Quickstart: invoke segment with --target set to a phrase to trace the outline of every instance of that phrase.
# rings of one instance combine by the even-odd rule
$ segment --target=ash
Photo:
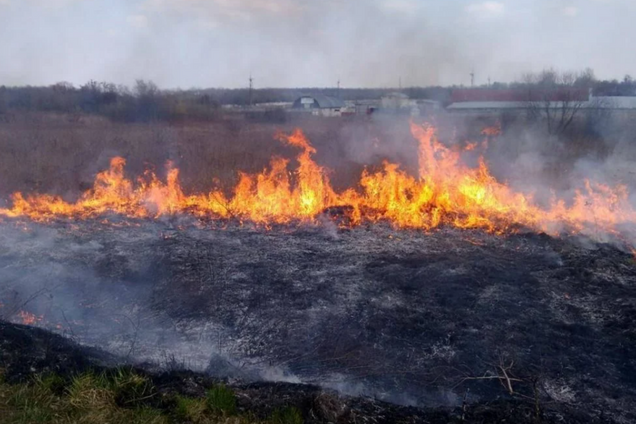
[[[38,326],[51,329],[85,345],[95,346],[117,355],[122,361],[160,368],[189,368],[234,381],[279,381],[315,384],[351,395],[370,396],[398,404],[421,406],[454,406],[509,397],[566,405],[594,416],[610,415],[618,422],[634,422],[636,406],[636,265],[634,257],[611,246],[533,234],[503,236],[446,228],[430,233],[396,230],[380,225],[343,230],[330,225],[259,228],[231,223],[202,223],[183,218],[162,222],[137,221],[117,222],[82,221],[41,224],[7,221],[0,225],[1,317],[18,322],[31,315]]]

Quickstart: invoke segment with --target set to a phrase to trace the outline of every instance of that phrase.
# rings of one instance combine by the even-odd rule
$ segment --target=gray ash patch
[[[468,401],[492,401],[511,395],[506,381],[498,379],[505,369],[515,397],[532,403],[537,395],[542,404],[568,404],[598,418],[602,413],[622,422],[632,422],[636,391],[636,265],[632,256],[607,245],[588,245],[531,234],[502,237],[479,232],[444,229],[427,234],[419,231],[397,231],[381,225],[342,230],[319,227],[279,227],[268,230],[226,224],[223,229],[180,222],[138,222],[125,226],[104,225],[98,222],[58,223],[46,226],[28,223],[28,232],[12,222],[4,223],[0,232],[1,314],[16,321],[19,309],[45,317],[40,323],[87,345],[97,346],[133,362],[150,361],[208,371],[212,375],[245,381],[268,380],[310,383],[356,395],[367,395],[406,405],[431,406],[458,406],[469,388]]]

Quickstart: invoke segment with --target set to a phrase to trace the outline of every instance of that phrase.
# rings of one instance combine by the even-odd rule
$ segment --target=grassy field
[[[337,190],[356,187],[364,167],[376,168],[385,160],[398,164],[417,176],[417,142],[410,134],[408,116],[383,116],[328,119],[301,115],[290,117],[283,123],[253,122],[249,120],[230,118],[213,122],[162,123],[122,123],[91,115],[69,115],[34,113],[22,113],[7,121],[0,121],[0,199],[6,199],[15,191],[58,194],[70,202],[92,185],[96,173],[107,168],[112,156],[123,156],[127,161],[126,171],[131,178],[141,175],[146,169],[154,170],[161,178],[165,176],[165,165],[169,160],[180,169],[180,182],[187,193],[204,192],[220,187],[229,192],[238,180],[239,172],[256,173],[267,167],[272,157],[279,156],[291,159],[289,170],[293,170],[298,149],[284,145],[275,136],[279,131],[288,132],[301,127],[316,150],[315,161],[327,169],[333,186]],[[595,161],[594,165],[579,166],[586,174],[599,169],[600,163],[610,158],[608,169],[628,168],[636,155],[632,132],[626,124],[620,123],[604,138],[575,133],[557,139],[546,136],[540,129],[521,122],[504,123],[503,135],[490,142],[485,158],[495,176],[502,181],[533,182],[534,186],[569,189],[571,182],[569,178],[581,159]],[[481,130],[497,122],[496,117],[482,118],[440,115],[431,122],[438,127],[440,140],[463,145],[484,140]],[[626,171],[615,171],[625,183]],[[477,155],[473,155],[472,166],[476,166]]]
[[[412,166],[416,166],[415,142],[408,133],[408,124],[405,120],[388,125],[363,119],[353,121],[314,119],[310,117],[282,124],[254,123],[243,121],[233,121],[171,125],[163,123],[139,124],[114,123],[105,119],[88,116],[73,120],[64,115],[22,115],[11,122],[0,124],[0,194],[5,196],[15,191],[37,191],[57,194],[71,198],[91,185],[96,172],[107,168],[111,157],[118,155],[128,159],[127,171],[132,176],[140,175],[146,168],[154,168],[161,177],[165,163],[170,160],[179,168],[182,184],[187,191],[208,191],[214,184],[230,188],[236,182],[239,172],[259,172],[267,166],[272,156],[295,157],[299,151],[274,139],[278,131],[291,131],[297,126],[304,130],[317,150],[316,161],[330,169],[332,182],[336,188],[353,186],[357,181],[364,165],[379,164],[384,158]]]
[[[204,398],[189,397],[178,394],[167,395],[159,392],[148,378],[125,369],[120,369],[107,373],[88,373],[64,378],[58,375],[37,376],[30,383],[10,384],[0,380],[0,423],[17,424],[49,423],[54,424],[89,423],[167,424],[172,423],[215,424],[243,424],[252,423],[275,424],[303,424],[303,418],[298,410],[290,407],[276,410],[266,419],[259,419],[252,414],[238,411],[234,391],[222,385],[210,388]]]

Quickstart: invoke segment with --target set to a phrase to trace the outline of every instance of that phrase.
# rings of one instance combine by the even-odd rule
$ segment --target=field
[[[136,124],[114,123],[99,117],[87,116],[74,120],[65,115],[40,115],[22,115],[8,123],[0,124],[0,172],[1,190],[6,195],[16,191],[33,191],[71,196],[76,195],[92,185],[95,173],[107,168],[111,157],[118,155],[127,159],[127,169],[132,176],[140,176],[149,166],[161,174],[167,161],[171,161],[181,170],[180,177],[185,189],[193,192],[209,190],[216,180],[226,187],[231,187],[236,182],[239,171],[252,173],[262,171],[275,155],[294,158],[296,150],[285,146],[274,138],[278,131],[290,132],[298,126],[303,129],[318,152],[315,159],[320,163],[330,168],[334,186],[347,187],[357,182],[364,165],[378,163],[383,159],[389,159],[412,167],[416,165],[416,153],[417,145],[409,134],[405,119],[387,124],[363,119],[354,121],[313,119],[309,117],[291,120],[283,124],[252,123],[241,120],[228,120],[220,122],[171,125],[162,123]]]
[[[2,325],[0,367],[11,385],[2,384],[0,394],[14,400],[15,391],[36,392],[65,411],[74,400],[67,396],[77,382],[67,379],[62,397],[31,378],[57,372],[63,379],[79,373],[92,384],[102,370],[130,364],[160,391],[171,391],[169,404],[151,405],[156,422],[209,422],[220,417],[205,407],[205,392],[223,382],[236,394],[241,419],[250,416],[269,423],[285,410],[305,422],[572,422],[626,423],[635,420],[636,374],[633,319],[636,309],[636,265],[631,251],[631,212],[627,198],[611,203],[610,218],[573,215],[566,223],[592,226],[548,235],[528,225],[506,225],[506,232],[480,224],[468,229],[458,228],[462,211],[447,214],[451,219],[430,230],[402,227],[389,219],[363,220],[352,226],[346,206],[328,208],[307,219],[257,224],[233,216],[218,218],[179,211],[155,216],[128,216],[108,210],[96,217],[61,216],[40,221],[5,213],[0,224],[2,284],[0,291]],[[359,189],[362,171],[380,169],[384,160],[399,164],[412,176],[418,173],[418,145],[405,118],[334,120],[300,118],[279,124],[234,121],[180,124],[122,124],[87,116],[25,115],[0,125],[0,188],[5,199],[13,192],[56,194],[73,203],[115,155],[127,159],[126,176],[133,179],[150,167],[164,181],[166,161],[174,162],[185,194],[206,192],[217,186],[230,193],[242,172],[257,173],[267,168],[273,155],[291,159],[290,172],[295,168],[299,148],[282,143],[274,135],[301,127],[316,150],[314,157],[338,192],[348,188]],[[456,146],[470,166],[479,168],[480,147],[495,176],[519,188],[531,180],[536,188],[552,183],[560,193],[569,193],[582,160],[605,160],[616,155],[607,145],[602,149],[587,140],[534,167],[519,168],[543,157],[550,144],[532,145],[514,128],[502,128],[492,121],[456,121],[440,118],[437,122],[440,142]],[[175,417],[175,396],[188,396],[189,406],[200,404],[200,420]],[[110,380],[98,386],[106,398],[114,397],[119,387]],[[109,400],[107,414],[124,417],[128,412]],[[593,197],[583,210],[599,211],[603,203]],[[4,404],[18,418],[27,413],[9,402]],[[506,193],[501,186],[484,177],[485,185]],[[465,169],[452,164],[451,177]],[[481,218],[484,210],[465,205]],[[7,322],[40,327],[54,334]]]

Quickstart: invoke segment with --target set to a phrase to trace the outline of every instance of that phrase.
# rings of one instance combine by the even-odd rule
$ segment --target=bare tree
[[[142,121],[149,121],[156,120],[158,116],[160,99],[161,93],[157,86],[151,81],[137,80],[133,91],[137,102],[136,118]]]
[[[588,69],[580,73],[568,72],[559,72],[549,68],[537,74],[527,74],[522,78],[527,90],[527,111],[529,119],[538,120],[545,120],[549,134],[554,135],[561,134],[566,131],[581,112],[594,106],[590,100],[590,91],[595,78],[592,70]]]

